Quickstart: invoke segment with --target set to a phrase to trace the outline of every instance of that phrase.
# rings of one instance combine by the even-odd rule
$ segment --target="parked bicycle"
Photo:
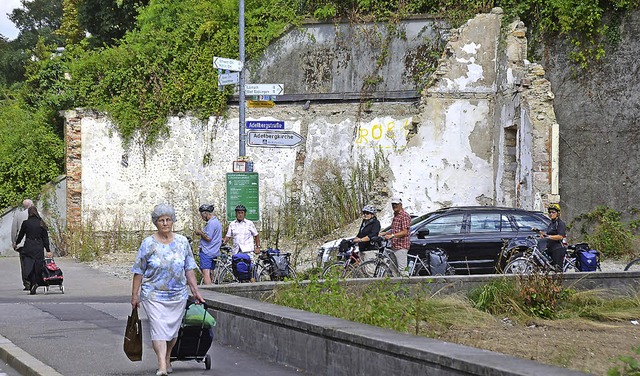
[[[283,253],[276,249],[270,248],[266,250],[262,250],[256,265],[254,265],[255,278],[257,282],[268,281],[281,281],[286,278],[291,279],[296,279],[296,273],[290,263],[290,253]]]
[[[638,259],[633,260],[629,263],[628,263],[624,269],[624,271],[640,271],[640,258],[636,258]]]
[[[234,274],[232,269],[231,256],[231,247],[225,244],[220,247],[220,254],[216,261],[216,266],[214,269],[210,270],[211,280],[214,284],[223,284],[228,283],[239,282],[238,281]],[[197,265],[197,269],[200,274],[199,284],[203,286],[204,277],[201,269]]]
[[[378,236],[379,237],[372,237],[370,241],[373,244],[379,244],[379,248],[375,259],[362,262],[353,272],[353,276],[357,278],[374,278],[395,277],[400,276],[395,255],[389,246],[390,241],[383,238]]]
[[[447,258],[445,251],[436,247],[435,249],[427,249],[425,255],[421,256],[409,254],[407,257],[408,259],[408,268],[407,272],[409,277],[439,275],[455,275],[455,268],[448,264],[446,260]],[[438,261],[439,267],[432,265],[432,255],[436,257],[433,258]],[[438,271],[440,269],[443,271]]]
[[[354,242],[349,240],[343,240],[345,245],[343,249],[339,251],[337,256],[338,260],[324,267],[322,274],[322,278],[326,279],[329,278],[353,278],[355,269],[360,265],[361,261],[357,248]]]
[[[551,272],[561,271],[552,264],[552,259],[541,249],[546,249],[546,239],[542,239],[536,235],[529,235],[524,238],[512,238],[506,244],[501,255],[508,255],[508,261],[502,272],[506,274],[525,274]]]

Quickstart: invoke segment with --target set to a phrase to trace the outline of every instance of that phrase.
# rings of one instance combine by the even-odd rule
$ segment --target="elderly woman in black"
[[[365,252],[378,249],[370,243],[371,238],[379,234],[381,227],[379,220],[376,217],[376,209],[371,205],[367,205],[362,208],[363,219],[357,236],[352,240],[358,244],[360,253],[363,260],[366,260],[372,258]]]
[[[45,223],[40,216],[35,206],[28,207],[28,218],[22,224],[16,243],[20,243],[25,236],[26,239],[20,254],[24,257],[23,280],[30,280],[30,295],[35,295],[38,285],[41,280],[41,276],[44,264],[44,250],[46,249],[47,253],[47,257],[52,257],[49,244],[48,229]]]

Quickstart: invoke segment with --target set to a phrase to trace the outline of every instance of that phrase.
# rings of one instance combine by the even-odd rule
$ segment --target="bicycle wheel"
[[[625,271],[640,271],[640,258],[639,258],[632,261],[628,264],[626,266],[624,270]]]
[[[376,278],[393,277],[392,272],[390,268],[385,264],[376,260],[370,260],[363,263],[354,270],[354,277],[359,278]]]
[[[255,277],[257,282],[263,282],[275,280],[271,278],[271,266],[267,266],[261,265],[256,269]]]
[[[418,262],[416,266],[414,268],[413,272],[410,276],[410,277],[417,276],[430,276],[431,274],[429,269],[426,265],[426,264],[422,262]]]
[[[233,273],[232,270],[225,266],[223,266],[219,271],[216,279],[213,283],[220,284],[225,284],[238,282],[238,280]]]
[[[505,267],[503,273],[506,274],[530,274],[534,271],[535,267],[530,260],[524,257],[519,257],[510,261]]]
[[[335,278],[333,279],[346,278],[351,278],[353,274],[354,267],[350,263],[345,266],[345,262],[335,262],[329,265],[323,270],[322,277],[324,279]]]

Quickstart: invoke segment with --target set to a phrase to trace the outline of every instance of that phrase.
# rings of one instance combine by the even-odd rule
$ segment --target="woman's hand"
[[[201,295],[199,291],[200,290],[196,290],[193,294],[194,299],[196,304],[205,303],[205,300]]]
[[[138,307],[139,303],[139,297],[136,293],[136,295],[132,295],[131,301],[132,309],[134,309]]]

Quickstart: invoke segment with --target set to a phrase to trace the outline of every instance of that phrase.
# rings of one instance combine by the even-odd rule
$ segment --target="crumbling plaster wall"
[[[260,206],[263,214],[280,205],[284,198],[285,184],[296,178],[299,188],[308,192],[314,167],[323,159],[335,162],[347,175],[358,161],[371,161],[381,152],[388,163],[388,183],[377,192],[376,204],[385,210],[388,196],[401,195],[409,212],[420,213],[449,205],[502,205],[541,209],[551,192],[553,138],[542,118],[555,120],[543,71],[526,64],[520,24],[511,25],[507,39],[501,40],[501,9],[496,9],[489,14],[479,15],[457,30],[453,30],[432,85],[423,92],[420,103],[405,103],[396,101],[368,103],[364,112],[360,103],[280,103],[273,109],[247,109],[246,120],[283,120],[286,129],[300,133],[305,139],[303,145],[289,149],[248,147],[247,152],[260,176]],[[169,117],[170,135],[147,154],[133,146],[126,150],[112,125],[103,115],[81,110],[67,111],[68,171],[72,176],[67,184],[79,199],[83,220],[98,220],[104,228],[115,219],[134,227],[149,226],[149,211],[158,202],[171,202],[179,210],[178,229],[200,220],[195,215],[199,203],[212,202],[220,212],[225,201],[225,173],[230,172],[238,150],[238,108],[232,106],[226,119],[210,119],[205,124],[192,117]],[[381,212],[382,221],[390,219],[390,210]],[[286,36],[274,49],[288,44]],[[403,73],[399,71],[394,79],[397,84]],[[287,92],[290,81],[284,81]]]

